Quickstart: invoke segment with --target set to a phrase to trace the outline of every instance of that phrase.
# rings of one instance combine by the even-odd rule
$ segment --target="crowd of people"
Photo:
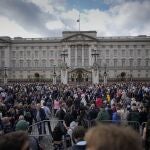
[[[101,84],[84,86],[74,85],[56,85],[33,83],[35,84],[19,84],[0,86],[0,135],[4,137],[4,134],[8,135],[12,132],[21,130],[24,131],[33,132],[32,124],[37,123],[37,126],[39,135],[46,133],[46,125],[48,128],[49,132],[52,136],[54,148],[56,150],[60,150],[64,148],[63,141],[62,139],[65,138],[67,147],[72,147],[73,150],[84,150],[88,144],[89,138],[85,134],[88,130],[89,127],[95,126],[99,122],[103,123],[108,122],[119,125],[121,122],[136,123],[136,129],[144,123],[150,120],[150,115],[149,111],[150,105],[150,83],[136,83],[130,82],[128,83],[114,83],[106,85]],[[150,136],[150,127],[145,126],[145,134],[143,137],[146,142],[147,149],[149,148]],[[41,136],[39,139],[34,138],[30,138],[31,144],[33,150],[40,149],[40,146],[35,145],[41,140]],[[52,130],[50,120],[55,117],[59,120],[57,125]],[[108,130],[102,126],[101,129],[108,131],[113,130],[113,126]],[[134,128],[133,124],[130,125]],[[119,132],[123,135],[124,133]],[[95,127],[97,130],[99,129]],[[86,137],[84,140],[84,136]]]

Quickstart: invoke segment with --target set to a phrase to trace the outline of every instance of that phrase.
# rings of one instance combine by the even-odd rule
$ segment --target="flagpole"
[[[80,12],[79,14],[79,33],[80,31]]]

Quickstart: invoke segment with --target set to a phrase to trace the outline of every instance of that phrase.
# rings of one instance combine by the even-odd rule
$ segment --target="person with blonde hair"
[[[85,136],[85,140],[87,143],[87,150],[142,150],[142,140],[139,135],[135,131],[130,128],[120,127],[113,125],[101,125],[101,124],[97,126],[93,128],[92,128],[87,132]]]

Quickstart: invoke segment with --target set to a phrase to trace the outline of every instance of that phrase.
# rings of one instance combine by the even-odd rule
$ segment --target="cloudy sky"
[[[0,36],[9,36],[13,37],[17,36],[26,37],[42,37],[61,36],[62,31],[78,31],[79,25],[77,21],[79,18],[80,13],[80,20],[81,30],[94,30],[98,32],[98,36],[111,36],[140,35],[144,35],[142,34],[150,35],[150,0],[0,0]]]

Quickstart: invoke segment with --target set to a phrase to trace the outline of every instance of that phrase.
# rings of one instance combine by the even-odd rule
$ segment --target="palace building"
[[[135,36],[104,37],[98,37],[96,31],[62,31],[62,37],[35,38],[29,38],[17,37],[13,38],[7,37],[0,37],[0,78],[2,82],[5,77],[9,80],[28,80],[33,79],[37,76],[42,80],[53,80],[54,73],[58,82],[61,77],[61,70],[65,64],[66,65],[68,82],[92,82],[92,69],[96,67],[98,71],[99,81],[103,80],[104,73],[107,73],[108,80],[114,80],[118,79],[122,77],[132,80],[136,79],[143,80],[143,79],[148,80],[150,79],[150,36],[143,35]]]

